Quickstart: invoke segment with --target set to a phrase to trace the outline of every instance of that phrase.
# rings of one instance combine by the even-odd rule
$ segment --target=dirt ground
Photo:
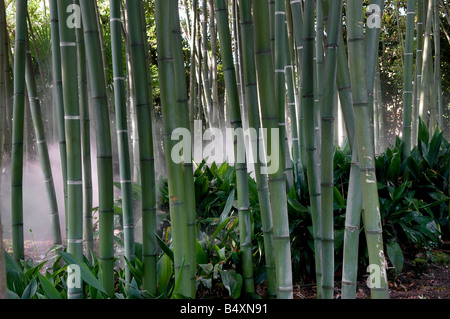
[[[439,260],[423,262],[424,258],[422,253],[416,254],[414,259],[405,260],[403,272],[397,276],[393,270],[388,271],[388,280],[390,299],[450,299],[450,250],[437,249],[432,252],[433,255],[440,256]],[[294,288],[294,298],[301,299],[314,299],[317,297],[316,292],[316,286],[308,285],[296,285]],[[365,282],[367,276],[358,281],[356,299],[370,299],[370,291]],[[340,277],[338,273],[335,284],[335,299],[341,299],[341,286],[339,280]]]

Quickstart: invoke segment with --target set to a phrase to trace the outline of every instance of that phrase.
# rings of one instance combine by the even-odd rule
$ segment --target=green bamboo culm
[[[183,157],[183,178],[185,198],[185,209],[187,221],[188,242],[190,252],[189,256],[191,297],[196,295],[196,278],[197,258],[196,253],[197,241],[196,218],[197,220],[195,197],[194,172],[192,160],[192,154],[188,157]],[[178,10],[173,10],[172,27],[172,41],[174,56],[174,72],[181,75],[185,73],[184,64],[184,58],[182,46],[182,38],[180,26],[180,19]],[[180,112],[180,124],[183,129],[190,130],[188,96],[185,77],[176,75],[175,80],[176,93],[178,106],[177,108]],[[173,0],[173,8],[177,8],[178,0]]]
[[[4,252],[3,237],[3,226],[1,220],[1,210],[0,213],[0,281],[0,299],[7,299],[7,285],[6,260]],[[4,1],[0,1],[0,65],[5,67],[6,61],[5,46],[1,45],[4,43],[6,33],[3,32],[4,28],[5,6]],[[4,149],[3,145],[3,141],[5,137],[5,128],[4,123],[7,121],[0,120],[0,200],[3,200],[2,195],[3,165]],[[4,118],[6,114],[6,97],[5,72],[0,73],[0,115]]]
[[[25,72],[26,46],[25,42],[26,36],[26,21],[25,17],[27,12],[27,0],[16,0],[16,19],[15,42],[14,69],[14,92],[13,109],[12,142],[11,165],[11,200],[13,257],[18,262],[24,259],[24,244],[23,221],[23,165],[24,135],[25,87]]]
[[[376,25],[380,22],[384,9],[384,0],[371,0],[370,3],[375,8],[371,13],[369,9],[367,19],[369,27],[366,29],[365,46],[366,68],[368,98],[368,105],[371,131],[371,138],[374,142],[372,143],[375,148],[375,138],[374,140],[375,133],[374,100],[374,88],[376,67],[378,63],[378,49],[380,41],[381,26]]]
[[[281,160],[285,165],[285,169],[287,192],[293,184],[292,166],[287,164],[291,161],[288,149],[286,126],[286,85],[285,72],[286,60],[288,52],[285,51],[285,43],[287,35],[285,4],[284,0],[275,0],[274,16],[270,18],[274,20],[274,44],[275,48],[273,49],[275,90],[276,102],[278,113],[278,122],[280,138],[281,156]]]
[[[238,87],[236,81],[236,72],[233,61],[231,37],[229,27],[227,9],[225,0],[215,0],[215,6],[217,23],[221,53],[224,71],[224,75],[228,101],[227,105],[230,116],[230,122],[235,132],[236,136],[233,162],[235,162],[236,172],[236,181],[238,202],[240,247],[242,262],[244,285],[244,292],[250,294],[254,292],[253,268],[252,253],[251,215],[249,207],[249,191],[247,169],[244,140],[241,115],[239,103],[239,96]]]
[[[155,295],[157,290],[157,281],[156,270],[157,262],[156,221],[156,202],[155,173],[151,116],[152,98],[151,91],[148,91],[148,74],[145,67],[146,63],[145,54],[144,37],[142,33],[142,27],[139,1],[133,0],[126,1],[126,16],[128,23],[128,39],[130,47],[131,59],[131,70],[133,82],[133,98],[136,109],[137,127],[139,142],[139,156],[140,176],[142,193],[147,195],[142,197],[142,213],[143,263],[143,288],[148,291],[151,295]]]
[[[382,229],[377,186],[377,179],[375,173],[375,165],[371,135],[368,129],[369,114],[368,107],[368,99],[365,69],[365,60],[360,58],[364,51],[363,8],[363,0],[352,0],[347,3],[348,35],[348,43],[349,63],[355,119],[355,129],[358,151],[360,167],[360,175],[364,209],[363,214],[363,220],[364,224],[370,264],[370,271],[374,270],[377,275],[375,282],[369,282],[369,287],[371,288],[372,298],[380,299],[389,297],[388,290],[382,233]]]
[[[290,4],[292,19],[293,36],[295,41],[295,48],[297,68],[297,78],[296,76],[297,83],[297,87],[296,94],[298,97],[298,111],[297,116],[299,144],[299,154],[300,162],[303,166],[306,165],[305,150],[304,140],[302,131],[303,127],[303,115],[302,86],[303,88],[302,72],[303,58],[302,60],[303,52],[303,16],[302,3],[298,1],[294,0],[290,0]],[[300,167],[297,171],[300,172]]]
[[[95,6],[94,2],[87,0],[80,0],[80,4],[83,23],[84,36],[90,81],[92,96],[92,104],[95,111],[97,146],[97,160],[99,195],[99,260],[102,273],[102,282],[106,292],[112,298],[114,294],[114,211],[113,176],[111,134],[110,128],[108,102],[106,92],[106,86],[104,74],[104,67],[102,56],[98,54],[101,50],[100,36],[97,21]]]
[[[321,113],[322,118],[321,129],[321,194],[321,218],[322,258],[322,298],[327,299],[333,299],[334,291],[334,218],[333,213],[334,209],[333,205],[334,201],[334,167],[333,163],[334,153],[334,123],[337,106],[335,103],[337,67],[338,59],[338,46],[339,36],[341,31],[342,5],[342,1],[333,1],[323,4],[324,12],[328,12],[327,27],[327,36],[325,46],[325,54],[324,77],[325,80],[324,87],[323,101]]]
[[[292,148],[291,152],[294,166],[294,176],[298,184],[301,179],[303,179],[303,165],[300,159],[300,141],[298,127],[298,116],[297,107],[299,103],[298,96],[298,91],[295,87],[296,84],[295,79],[295,59],[296,61],[294,46],[295,40],[293,34],[293,21],[291,5],[289,1],[285,0],[286,18],[288,32],[284,33],[284,40],[286,60],[285,73],[285,78],[287,90],[287,105],[289,109],[290,124],[291,128]]]
[[[279,139],[278,114],[275,96],[274,77],[274,71],[270,38],[269,11],[269,4],[265,1],[262,2],[253,3],[253,13],[255,36],[255,58],[257,73],[257,80],[261,113],[261,118],[262,124],[267,133],[265,134],[266,156],[266,165],[263,169],[265,174],[268,174],[269,182],[270,199],[272,212],[274,250],[276,271],[277,295],[279,299],[293,299],[292,272],[290,242],[289,230],[287,217],[286,181],[286,177],[284,173],[284,163],[281,159],[281,148]]]
[[[252,4],[252,0],[243,0],[239,5],[241,25],[243,69],[245,92],[245,101],[244,106],[252,116],[248,116],[249,127],[254,128],[255,132],[260,132],[261,127],[259,110],[255,59],[254,32],[253,20],[251,10]],[[261,214],[262,229],[264,237],[265,263],[267,273],[268,291],[269,298],[276,298],[276,276],[274,260],[273,237],[273,225],[270,202],[270,198],[267,175],[262,173],[262,163],[259,157],[261,145],[258,139],[252,141],[252,147],[254,159],[254,167],[255,177],[258,187],[258,195]]]
[[[412,124],[412,142],[412,146],[416,145],[418,130],[419,116],[420,94],[420,88],[422,77],[423,54],[424,40],[424,25],[424,5],[423,0],[417,0],[417,7],[416,30],[416,56],[415,65],[414,86],[413,101]]]
[[[428,126],[431,131],[432,129],[428,122],[428,112],[430,105],[430,82],[432,63],[432,55],[431,34],[432,30],[433,6],[433,0],[425,0],[424,2],[426,10],[426,19],[424,39],[422,57],[422,71],[420,84],[419,97],[419,117],[423,119]]]
[[[311,204],[314,238],[316,278],[318,287],[316,292],[319,299],[322,295],[321,282],[322,284],[321,253],[321,232],[319,204],[320,190],[320,186],[317,180],[318,176],[315,161],[316,144],[314,130],[314,119],[315,115],[314,106],[314,29],[314,0],[306,0],[304,5],[303,28],[302,76],[303,85],[302,90],[303,124],[302,130],[304,141],[309,193]]]
[[[172,11],[178,8],[173,6],[173,2],[165,0],[156,0],[156,23],[158,47],[158,72],[160,81],[161,99],[161,104],[163,117],[164,135],[164,146],[166,150],[173,150],[174,143],[172,136],[175,130],[181,128],[181,122],[180,115],[182,114],[177,107],[175,81],[172,33]],[[175,278],[176,283],[174,292],[185,297],[192,297],[190,262],[190,250],[187,226],[187,218],[185,210],[185,196],[183,178],[183,167],[181,162],[172,160],[172,156],[166,156],[167,176],[168,182],[170,214],[172,229],[172,237],[174,256]],[[171,151],[167,153],[173,155]]]
[[[197,215],[195,201],[194,172],[192,161],[192,157],[183,156],[183,178],[185,198],[185,207],[187,222],[188,240],[189,250],[193,253],[189,254],[191,296],[195,296],[197,291],[196,280],[197,258],[196,252],[197,242],[197,230],[196,226],[197,220]],[[180,18],[178,10],[172,10],[172,43],[174,55],[174,72],[177,74],[184,74],[184,58],[182,44],[182,40],[180,24]],[[187,91],[186,78],[178,75],[175,79],[175,84],[177,99],[178,109],[181,113],[180,125],[186,130],[190,129],[188,95]],[[173,8],[177,8],[178,4],[178,0],[173,0]],[[186,152],[186,156],[190,152]]]
[[[412,148],[412,138],[411,134],[412,124],[413,89],[413,66],[414,58],[413,54],[414,38],[415,7],[417,1],[413,0],[408,0],[407,7],[406,35],[404,59],[404,89],[403,96],[404,100],[403,113],[403,144],[402,154],[405,158],[409,156]]]
[[[352,154],[352,159],[347,200],[344,237],[342,275],[342,286],[341,291],[342,299],[355,299],[356,295],[358,266],[358,257],[362,207],[362,199],[360,173],[355,136],[355,124],[353,104],[347,54],[342,32],[339,37],[339,47],[337,81],[340,102]]]
[[[112,53],[115,105],[116,121],[119,155],[121,194],[122,196],[122,206],[124,237],[124,255],[130,263],[134,263],[135,250],[134,227],[134,222],[132,198],[131,168],[129,147],[128,140],[128,129],[126,109],[125,77],[124,77],[121,20],[120,16],[121,12],[120,0],[110,0],[111,43]],[[130,270],[127,266],[125,280],[130,283],[132,278]]]
[[[84,239],[86,256],[90,262],[93,262],[92,254],[94,248],[93,231],[92,208],[93,195],[92,180],[91,142],[89,109],[87,79],[86,52],[82,24],[79,28],[75,28],[77,47],[77,57],[79,97],[80,109],[80,118],[82,145],[83,179],[83,186],[84,190],[83,197],[83,207],[84,225],[83,234]],[[74,5],[79,5],[79,0],[74,0]]]
[[[58,141],[59,141],[59,149],[62,173],[65,215],[67,221],[67,160],[66,141],[65,132],[64,109],[63,91],[62,84],[61,61],[60,42],[59,29],[58,10],[57,8],[58,4],[57,0],[50,0],[49,5],[51,24],[51,35],[52,41],[51,45],[52,49],[52,69],[54,99],[54,104],[56,116]],[[66,232],[68,224],[65,222]]]
[[[31,52],[29,49],[29,43],[27,40],[26,45],[27,49],[26,60],[26,83],[30,108],[39,156],[49,205],[50,221],[50,226],[52,235],[53,245],[57,246],[61,246],[62,242],[58,207],[53,177],[44,127],[43,118],[42,119],[40,100],[38,95],[32,62]]]
[[[76,25],[72,15],[74,8],[72,0],[59,0],[58,4],[61,62],[65,126],[67,159],[67,221],[68,225],[67,242],[67,252],[72,254],[79,260],[83,260],[83,198],[82,165],[81,138],[77,68],[77,60],[76,37],[74,28]],[[81,299],[83,296],[82,288],[68,288],[68,299]]]

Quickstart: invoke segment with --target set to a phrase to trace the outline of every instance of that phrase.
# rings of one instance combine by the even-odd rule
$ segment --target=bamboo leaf
[[[397,242],[391,241],[386,244],[387,248],[387,253],[389,258],[395,269],[396,274],[399,275],[401,272],[403,268],[404,263],[404,259],[401,247],[400,246]]]
[[[440,130],[439,126],[437,126],[429,145],[428,155],[427,155],[426,159],[430,167],[435,167],[437,158],[438,158],[440,149],[442,143],[443,137],[443,131]]]
[[[61,255],[64,260],[68,265],[72,265],[74,264],[79,266],[80,268],[81,274],[81,278],[89,285],[106,294],[107,294],[103,286],[98,279],[94,276],[89,268],[83,263],[79,261],[76,257],[69,253],[65,252],[61,252]]]
[[[231,217],[226,218],[220,225],[219,223],[219,225],[213,233],[212,236],[213,238],[217,238],[217,234],[222,230],[225,228],[229,221],[230,221]]]
[[[62,299],[61,295],[59,293],[53,284],[45,277],[41,274],[39,273],[38,275],[39,281],[44,292],[47,298],[52,299]]]
[[[166,293],[173,273],[173,263],[169,256],[165,253],[160,259],[158,262],[157,266],[158,284],[158,291],[161,295],[161,293]]]
[[[219,224],[222,224],[225,219],[227,219],[233,206],[233,204],[235,196],[235,189],[233,189],[229,195],[227,201],[223,210],[220,216],[219,220]]]
[[[168,255],[168,256],[172,261],[173,263],[174,259],[174,254],[173,252],[165,243],[156,233],[155,236],[157,240],[159,245],[164,252],[164,253]]]
[[[243,281],[242,276],[239,274],[234,270],[219,270],[219,272],[221,276],[224,287],[228,290],[229,294],[233,299],[238,299],[241,294],[242,285]]]
[[[196,252],[197,260],[197,264],[199,264],[199,265],[208,263],[208,256],[206,252],[204,250],[202,246],[198,240],[197,238]]]
[[[37,282],[35,278],[33,277],[30,282],[25,289],[22,295],[21,299],[30,299],[36,294],[37,288]]]

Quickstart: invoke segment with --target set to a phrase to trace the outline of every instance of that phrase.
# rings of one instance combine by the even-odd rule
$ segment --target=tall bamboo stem
[[[59,217],[59,212],[57,203],[56,194],[53,177],[50,161],[44,126],[41,111],[40,98],[39,100],[32,64],[32,59],[28,41],[26,43],[27,48],[26,61],[26,83],[30,106],[31,113],[38,151],[48,200],[50,216],[50,226],[54,245],[62,245],[61,233]]]
[[[161,96],[161,103],[163,115],[163,122],[165,134],[164,144],[165,150],[172,150],[174,143],[171,139],[172,132],[176,129],[181,127],[180,111],[177,106],[176,97],[172,32],[172,10],[175,9],[172,1],[157,0],[156,3],[156,18],[158,49],[158,71],[160,80]],[[192,291],[191,286],[190,253],[191,255],[187,226],[187,218],[185,208],[185,196],[183,178],[183,170],[182,163],[178,164],[173,161],[171,156],[167,154],[166,159],[169,195],[170,199],[170,213],[172,228],[172,237],[174,254],[175,274],[175,280],[180,283],[175,292],[190,298]]]
[[[277,286],[277,297],[281,299],[289,299],[293,298],[290,240],[287,217],[286,186],[286,178],[284,172],[284,163],[281,159],[281,148],[278,138],[274,133],[278,128],[278,114],[275,95],[274,78],[274,71],[270,38],[270,27],[267,22],[269,19],[269,4],[264,0],[263,2],[254,3],[253,10],[253,14],[255,30],[255,58],[257,71],[257,78],[262,124],[267,131],[267,135],[265,139],[266,151],[266,156],[272,156],[271,166],[275,166],[276,170],[268,170],[269,180],[269,187],[273,221],[274,225],[273,233]]]
[[[129,262],[133,263],[135,254],[134,223],[132,196],[131,170],[129,144],[128,143],[128,129],[126,107],[125,81],[123,67],[122,37],[121,33],[120,0],[110,0],[111,22],[111,42],[113,58],[113,68],[115,103],[116,126],[118,141],[122,202],[122,206],[124,237],[124,244],[125,256]],[[126,281],[131,282],[132,279],[130,269],[126,266]]]
[[[378,195],[377,180],[375,173],[375,164],[373,150],[373,143],[370,132],[368,128],[369,115],[368,108],[368,94],[367,90],[365,66],[364,60],[359,58],[364,51],[363,8],[363,0],[353,0],[347,4],[348,30],[348,40],[349,62],[355,118],[355,130],[359,157],[361,185],[363,197],[363,203],[364,209],[363,216],[370,263],[377,271],[376,283],[371,288],[372,298],[388,298],[388,293],[386,269],[386,263],[384,255],[381,220]]]
[[[189,256],[190,272],[190,278],[191,296],[196,296],[196,270],[197,266],[196,253],[197,234],[196,227],[196,214],[195,191],[192,158],[188,158],[183,161],[183,177],[185,200],[185,211],[187,219],[188,244],[190,252]],[[173,10],[172,26],[174,59],[174,69],[175,73],[180,75],[184,74],[184,58],[182,48],[182,41],[180,25],[180,19],[178,10]],[[178,75],[175,79],[176,91],[178,108],[181,112],[180,116],[181,118],[180,125],[188,131],[190,127],[189,118],[189,112],[187,96],[187,90],[185,77]],[[178,0],[173,0],[173,8],[177,8]]]
[[[305,142],[306,160],[309,193],[311,205],[313,226],[315,255],[316,271],[316,276],[318,288],[317,295],[320,299],[322,295],[321,286],[322,279],[321,258],[321,233],[319,200],[320,196],[320,186],[317,181],[318,176],[315,161],[315,153],[317,148],[314,130],[315,117],[314,102],[314,59],[314,0],[306,0],[304,8],[303,29],[302,75],[303,83],[302,93],[303,113],[303,137]]]
[[[139,147],[140,173],[142,193],[147,195],[142,197],[142,217],[143,255],[144,270],[143,271],[143,288],[151,294],[155,294],[157,287],[156,267],[157,245],[155,236],[156,232],[156,204],[155,181],[155,173],[153,149],[151,112],[152,94],[148,90],[148,75],[146,70],[145,49],[140,18],[140,6],[138,1],[127,0],[126,5],[126,9],[128,25],[128,35],[131,57],[131,65],[133,77],[133,94],[136,108],[137,126],[139,138]]]
[[[328,11],[327,28],[327,35],[325,47],[325,60],[324,77],[326,80],[324,87],[323,103],[321,113],[322,119],[321,130],[321,193],[321,226],[322,248],[322,298],[332,299],[334,291],[334,226],[333,213],[334,209],[333,205],[334,167],[333,163],[334,153],[333,137],[334,133],[334,123],[337,106],[335,103],[336,83],[337,66],[338,58],[338,42],[341,29],[340,29],[342,13],[342,2],[338,1],[324,4],[324,12]]]
[[[403,119],[403,149],[402,153],[405,158],[409,156],[412,146],[411,140],[412,116],[413,90],[413,59],[414,31],[415,10],[416,0],[408,0],[407,10],[406,34],[404,60],[404,93]]]
[[[59,149],[62,173],[65,215],[67,220],[67,176],[67,156],[65,132],[64,109],[64,104],[62,83],[61,62],[60,42],[59,29],[58,10],[57,8],[58,4],[57,0],[51,0],[49,5],[51,22],[52,54],[52,66],[54,90],[54,104],[56,117],[59,145]],[[68,225],[66,221],[66,234]]]
[[[24,244],[23,221],[23,190],[22,186],[23,180],[23,175],[24,127],[25,87],[25,60],[26,49],[25,45],[26,33],[26,20],[22,18],[26,16],[27,8],[27,0],[18,0],[16,3],[16,21],[15,44],[14,73],[14,90],[13,113],[13,119],[12,133],[11,184],[12,240],[13,244],[13,255],[15,260],[19,261],[24,258]]]
[[[67,159],[67,191],[68,195],[67,212],[68,220],[67,251],[80,260],[83,260],[83,221],[82,217],[83,211],[82,165],[80,119],[78,93],[77,60],[76,39],[75,30],[71,28],[68,23],[72,11],[67,9],[73,4],[73,0],[59,0],[58,7],[62,78],[64,105]],[[68,291],[68,299],[78,299],[82,298],[82,289],[78,288],[73,288]]]

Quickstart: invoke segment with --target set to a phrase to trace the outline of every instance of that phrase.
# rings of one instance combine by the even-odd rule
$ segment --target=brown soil
[[[450,299],[450,268],[448,263],[450,259],[450,251],[446,250],[436,250],[432,253],[439,253],[447,259],[445,263],[439,262],[435,263],[431,262],[425,265],[418,266],[413,260],[405,261],[404,270],[400,275],[396,276],[393,270],[388,271],[388,280],[390,299]],[[294,289],[294,298],[299,299],[315,299],[317,290],[315,285],[297,285]],[[357,285],[357,299],[370,299],[370,290],[367,286],[365,281],[368,276],[363,276]],[[340,300],[341,296],[340,274],[337,275],[335,285],[335,298]],[[422,258],[423,253],[415,256]]]

